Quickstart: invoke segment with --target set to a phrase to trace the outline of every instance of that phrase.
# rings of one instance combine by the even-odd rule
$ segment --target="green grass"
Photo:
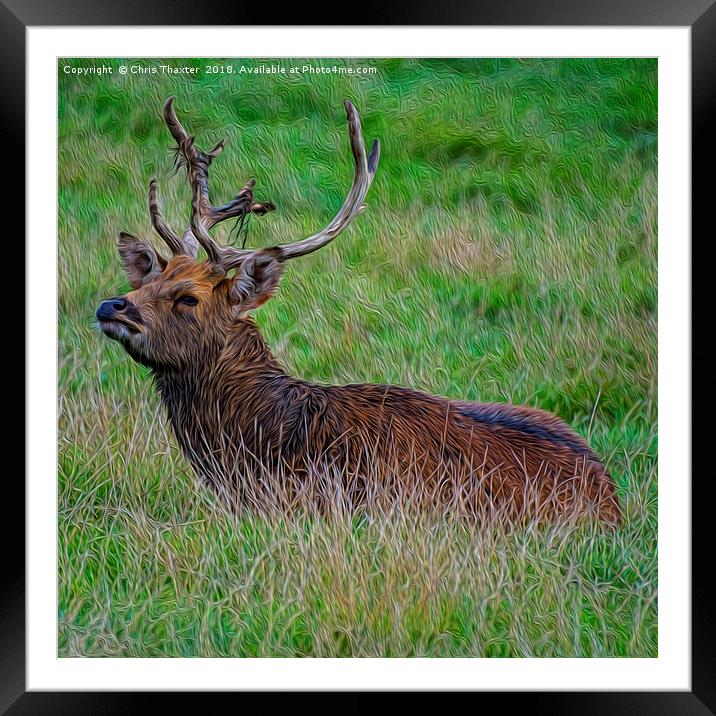
[[[655,60],[392,60],[375,61],[376,75],[139,77],[75,77],[59,72],[59,653],[64,656],[657,656],[657,65]],[[399,516],[358,520],[226,515],[181,458],[148,374],[93,327],[98,301],[128,290],[114,246],[120,228],[150,236],[146,197],[150,177],[157,176],[168,222],[180,228],[187,223],[191,196],[183,175],[172,176],[171,140],[160,116],[162,102],[173,93],[179,115],[204,149],[226,135],[230,144],[212,167],[212,190],[216,202],[227,200],[253,175],[257,199],[277,203],[277,212],[250,222],[249,245],[262,246],[303,238],[333,218],[349,185],[352,171],[342,100],[349,96],[361,111],[365,137],[382,139],[382,159],[365,211],[329,248],[288,265],[279,294],[256,314],[267,341],[291,372],[317,382],[394,382],[450,397],[528,404],[555,412],[589,439],[618,483],[627,523],[614,534],[586,526],[506,531],[445,522],[430,524]],[[214,232],[225,242],[229,227]]]

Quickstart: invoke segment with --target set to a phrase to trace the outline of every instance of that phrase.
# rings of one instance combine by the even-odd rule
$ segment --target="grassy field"
[[[657,656],[657,63],[641,60],[388,60],[369,63],[378,73],[361,76],[205,74],[203,61],[181,61],[202,68],[198,77],[134,76],[109,75],[80,77],[59,71],[59,656]],[[228,200],[253,175],[258,199],[277,203],[277,212],[249,223],[248,244],[260,246],[303,238],[334,217],[353,174],[342,102],[348,96],[362,112],[365,140],[382,139],[382,161],[364,213],[331,247],[288,265],[279,294],[255,315],[271,348],[292,373],[320,382],[391,382],[457,398],[527,404],[555,412],[588,438],[618,483],[627,523],[613,534],[585,525],[506,531],[444,521],[428,523],[405,516],[319,519],[225,514],[212,493],[198,484],[175,444],[149,374],[95,328],[94,312],[101,299],[128,291],[114,244],[120,228],[150,236],[146,197],[149,179],[158,176],[167,220],[185,227],[191,198],[183,173],[173,177],[171,142],[160,109],[170,93],[184,122],[205,149],[226,135],[229,145],[211,169],[214,201]],[[229,226],[215,234],[227,242]]]

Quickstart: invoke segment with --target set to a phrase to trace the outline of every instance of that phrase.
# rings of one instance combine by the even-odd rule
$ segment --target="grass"
[[[81,78],[59,72],[59,322],[58,631],[60,656],[657,656],[657,127],[656,60],[392,60],[375,61],[375,75],[267,75],[129,76],[113,75]],[[341,100],[349,96],[360,110],[366,139],[381,138],[384,153],[366,210],[332,246],[288,265],[279,294],[255,314],[269,344],[292,373],[320,382],[390,382],[456,398],[528,404],[555,412],[588,438],[618,483],[627,523],[613,534],[588,525],[486,529],[462,522],[413,520],[407,515],[323,518],[251,513],[231,517],[195,479],[176,446],[148,373],[93,327],[98,301],[128,290],[114,246],[120,228],[151,236],[145,198],[150,177],[157,176],[169,224],[186,226],[191,196],[183,176],[172,177],[171,143],[159,110],[168,95],[175,94],[177,111],[205,149],[227,135],[228,147],[211,168],[215,201],[228,200],[253,175],[258,199],[277,203],[277,212],[249,222],[249,244],[257,247],[304,237],[326,223],[341,205],[352,172]],[[180,61],[203,68],[205,61]]]

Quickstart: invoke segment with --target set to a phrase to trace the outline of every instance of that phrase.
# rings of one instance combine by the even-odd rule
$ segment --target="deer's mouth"
[[[120,318],[114,318],[112,319],[99,319],[99,326],[103,333],[109,337],[119,340],[137,335],[141,332],[140,326],[126,319]]]

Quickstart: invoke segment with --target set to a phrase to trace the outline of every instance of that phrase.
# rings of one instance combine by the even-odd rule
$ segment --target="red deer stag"
[[[415,494],[429,495],[431,505],[459,504],[473,515],[485,508],[507,515],[508,524],[525,515],[565,516],[590,514],[608,524],[620,523],[621,513],[613,481],[587,442],[558,418],[541,410],[507,404],[474,403],[433,396],[403,387],[368,384],[325,386],[289,376],[264,342],[250,314],[274,294],[286,262],[325,247],[360,214],[379,162],[380,144],[376,140],[367,154],[355,105],[345,100],[355,171],[352,187],[338,214],[323,230],[297,242],[253,250],[217,244],[208,233],[219,221],[272,211],[275,206],[254,200],[254,180],[250,180],[231,202],[215,207],[209,197],[208,168],[224,147],[225,139],[208,152],[200,150],[176,116],[171,96],[164,105],[164,119],[177,145],[177,160],[186,167],[192,192],[190,227],[180,236],[162,218],[155,179],[149,185],[149,211],[153,228],[173,252],[171,259],[162,258],[148,242],[124,232],[119,237],[118,250],[133,290],[124,296],[103,301],[96,312],[101,331],[119,342],[134,360],[151,369],[178,441],[197,474],[240,508],[247,505],[251,486],[273,484],[272,490],[296,496],[319,468],[333,475],[331,485],[342,484],[340,496],[349,506],[365,506],[369,495],[399,494],[398,506],[404,507]],[[199,245],[206,251],[206,260],[197,261]]]

